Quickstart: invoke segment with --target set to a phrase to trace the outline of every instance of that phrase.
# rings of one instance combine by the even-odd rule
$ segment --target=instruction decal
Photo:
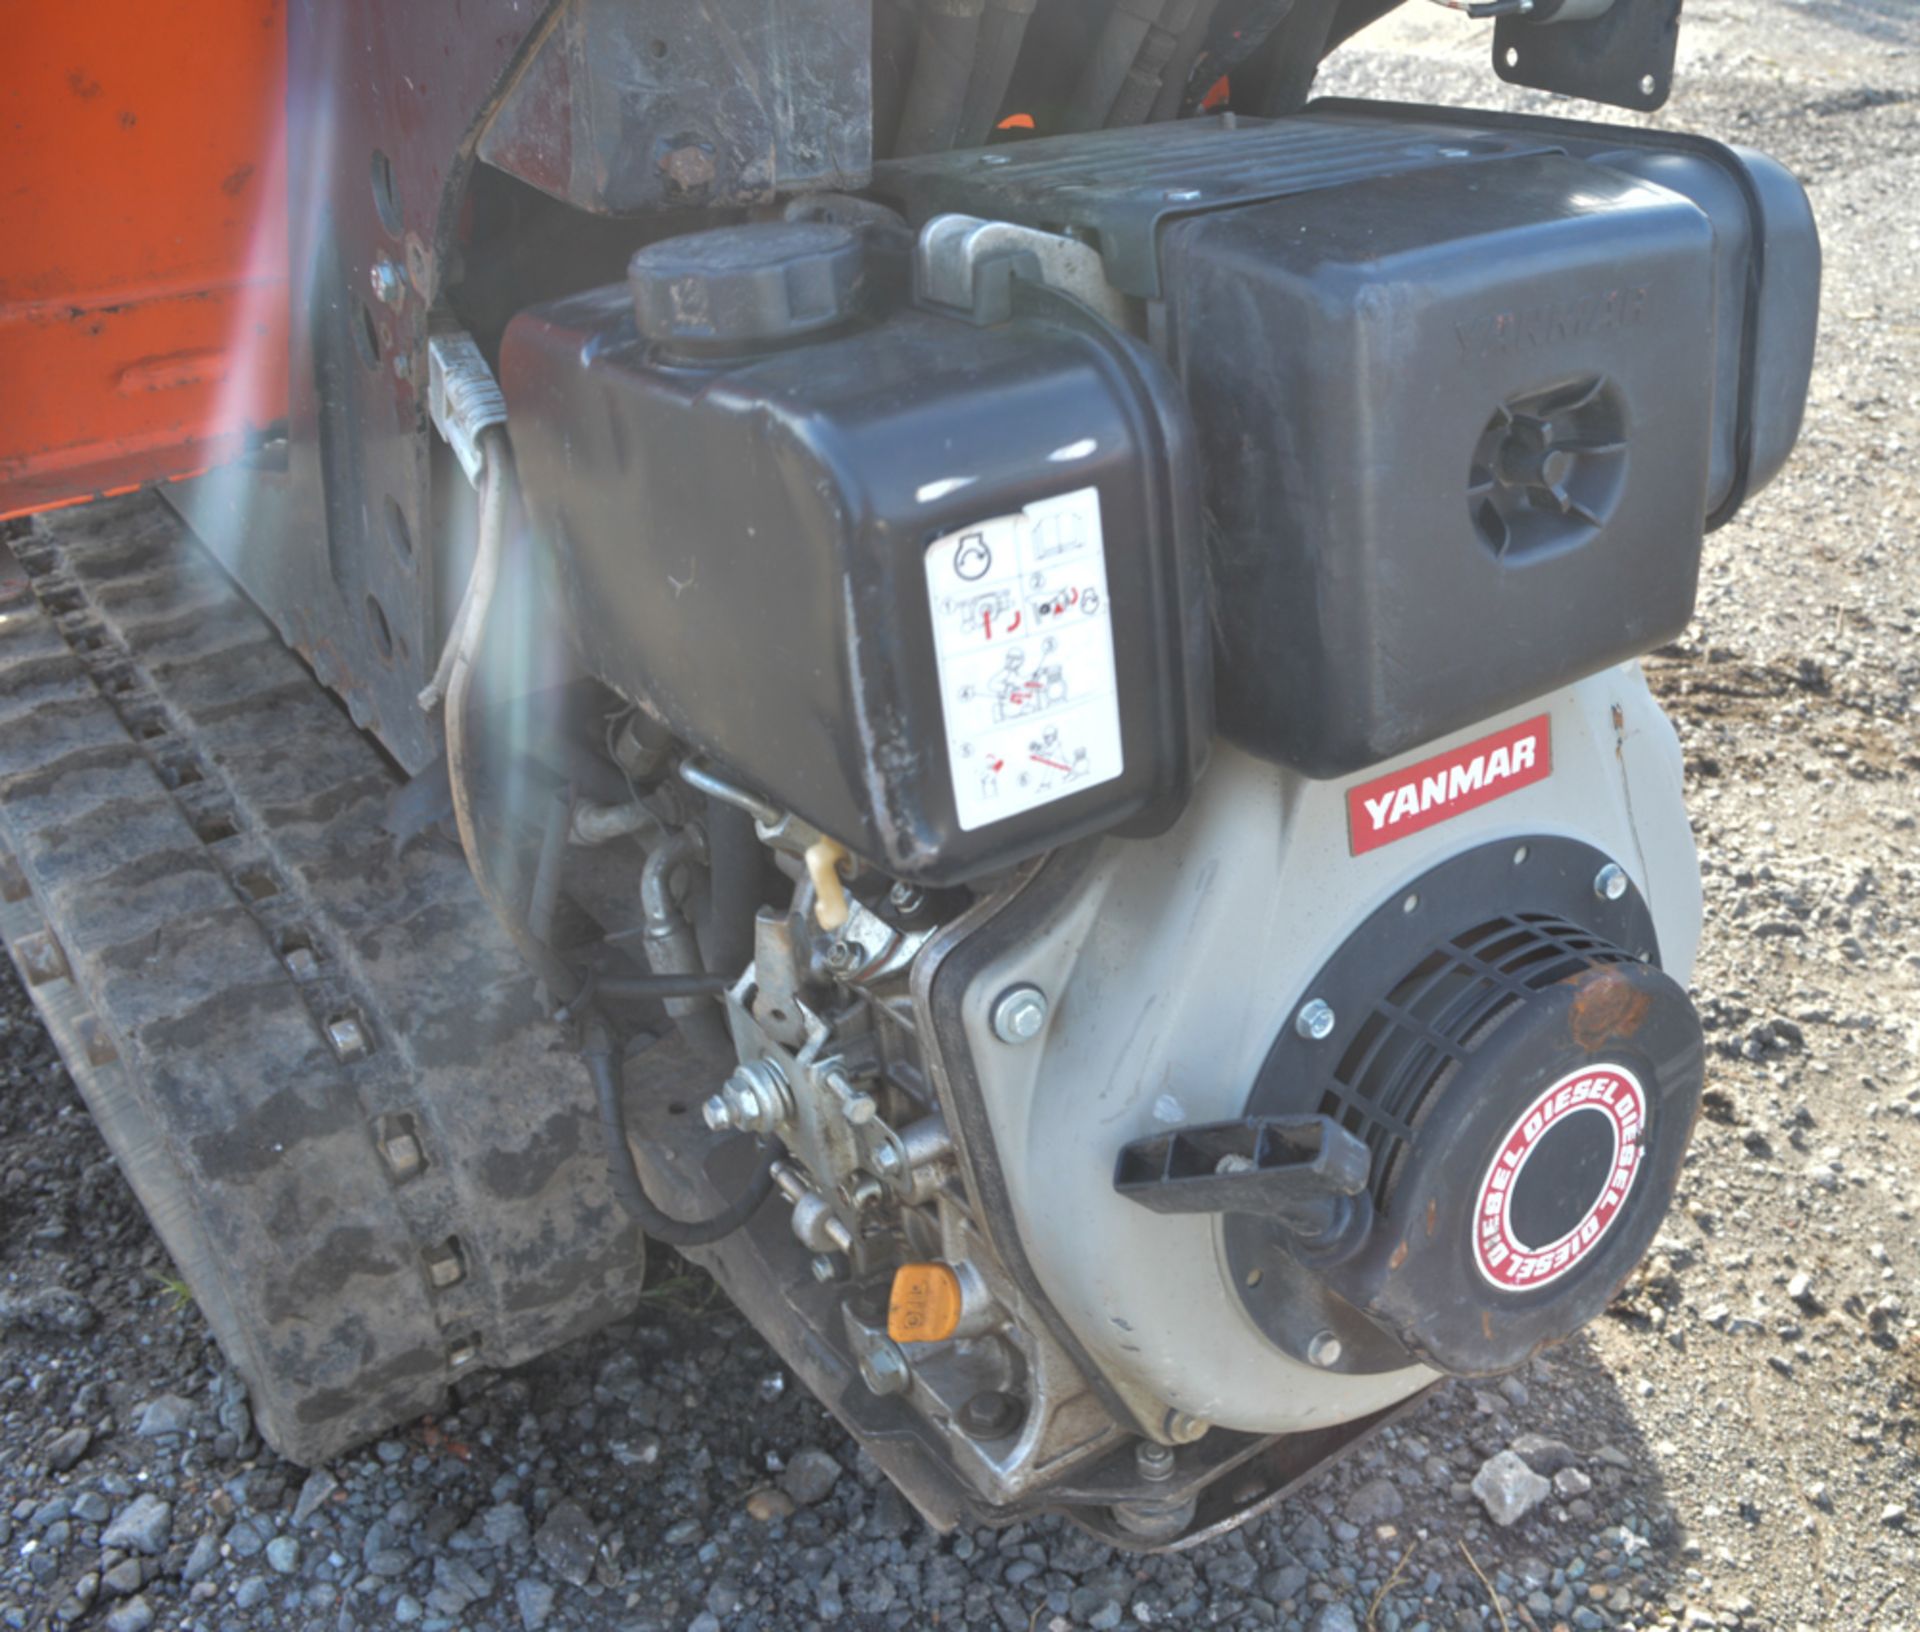
[[[950,533],[928,546],[925,562],[949,760],[959,826],[970,832],[1119,777],[1123,768],[1119,703],[1098,489],[1086,487]]]

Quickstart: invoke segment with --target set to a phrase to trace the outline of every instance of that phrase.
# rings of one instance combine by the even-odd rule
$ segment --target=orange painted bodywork
[[[287,410],[286,20],[281,0],[0,0],[0,389],[0,519],[185,475],[232,457]]]

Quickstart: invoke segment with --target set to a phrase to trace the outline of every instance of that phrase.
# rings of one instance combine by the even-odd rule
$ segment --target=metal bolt
[[[424,1157],[419,1141],[410,1134],[398,1133],[380,1142],[380,1151],[394,1176],[399,1179],[408,1178],[420,1171],[424,1165]]]
[[[1610,901],[1617,901],[1623,898],[1630,888],[1630,880],[1624,869],[1617,864],[1609,862],[1599,870],[1595,878],[1593,888],[1597,897]]]
[[[1022,984],[1007,989],[996,999],[991,1012],[991,1025],[995,1035],[1004,1043],[1015,1046],[1030,1042],[1039,1036],[1048,1018],[1049,1004],[1046,996],[1037,986]]]
[[[457,1248],[449,1246],[428,1256],[425,1262],[430,1283],[437,1289],[444,1289],[457,1284],[464,1278],[464,1265]]]
[[[343,1061],[358,1059],[368,1052],[368,1041],[364,1030],[356,1017],[350,1015],[335,1018],[326,1023],[326,1035],[336,1054]]]
[[[890,1340],[881,1338],[860,1358],[859,1367],[863,1381],[872,1393],[885,1396],[905,1392],[912,1380],[911,1368],[899,1347]]]
[[[837,973],[845,973],[855,968],[861,959],[861,949],[853,942],[846,940],[837,940],[828,947],[826,961],[829,969]]]
[[[1154,1482],[1161,1482],[1170,1478],[1175,1470],[1176,1454],[1173,1447],[1142,1439],[1136,1446],[1136,1470],[1143,1479]]]
[[[297,947],[289,951],[285,959],[286,966],[291,974],[296,980],[305,981],[313,978],[318,972],[318,965],[315,953],[308,947]]]
[[[999,1390],[986,1390],[969,1397],[957,1415],[957,1423],[963,1433],[976,1440],[990,1440],[1003,1438],[1016,1430],[1025,1412],[1020,1399]]]
[[[834,1254],[823,1253],[814,1255],[810,1264],[811,1271],[815,1280],[823,1284],[831,1283],[839,1279],[840,1273],[839,1264]]]
[[[785,1070],[776,1059],[761,1059],[742,1063],[728,1078],[719,1095],[713,1096],[703,1106],[703,1118],[710,1128],[768,1133],[786,1119],[792,1111]]]
[[[904,915],[911,915],[919,911],[926,903],[926,893],[917,886],[902,881],[893,885],[889,892],[889,903],[897,911]]]
[[[375,297],[387,305],[397,308],[404,303],[406,290],[404,277],[399,267],[389,259],[383,257],[374,263],[370,271],[370,280]]]
[[[1335,1012],[1327,1002],[1319,998],[1313,998],[1303,1005],[1295,1017],[1295,1032],[1304,1039],[1317,1042],[1326,1040],[1334,1031],[1336,1023]]]
[[[448,1352],[449,1367],[458,1370],[471,1364],[479,1358],[479,1340],[470,1338],[457,1341],[450,1346]]]
[[[1343,1344],[1332,1330],[1322,1330],[1314,1335],[1307,1345],[1307,1357],[1314,1366],[1329,1370],[1340,1362],[1343,1352]]]
[[[873,1171],[883,1178],[892,1178],[901,1172],[905,1166],[902,1152],[893,1144],[883,1144],[876,1148],[869,1159]]]
[[[1208,1433],[1211,1425],[1207,1420],[1188,1412],[1170,1409],[1163,1422],[1163,1431],[1174,1444],[1185,1444],[1197,1441]]]

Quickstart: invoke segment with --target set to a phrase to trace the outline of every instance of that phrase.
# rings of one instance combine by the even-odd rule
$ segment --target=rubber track
[[[143,495],[42,516],[10,539],[17,567],[0,578],[0,916],[12,953],[106,1137],[230,1359],[249,1386],[262,1436],[284,1455],[310,1464],[440,1404],[453,1381],[479,1367],[513,1366],[627,1310],[640,1289],[643,1243],[607,1192],[587,1077],[534,1008],[531,986],[454,856],[421,844],[399,857],[380,825],[397,774],[155,497]]]

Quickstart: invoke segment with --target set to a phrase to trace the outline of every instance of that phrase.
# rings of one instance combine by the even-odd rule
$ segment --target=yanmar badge
[[[1544,715],[1354,787],[1347,793],[1351,854],[1360,855],[1545,779],[1551,772],[1551,716]]]

